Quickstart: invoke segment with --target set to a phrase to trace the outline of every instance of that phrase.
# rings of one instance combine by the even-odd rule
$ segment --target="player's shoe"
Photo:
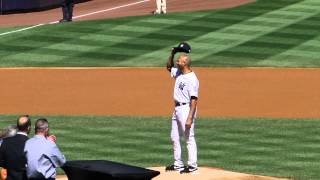
[[[180,172],[181,174],[194,172],[198,170],[198,168],[196,167],[191,166],[187,166],[182,170]]]
[[[158,15],[162,13],[156,10],[154,11],[152,11],[153,16],[154,15]]]
[[[166,171],[181,171],[185,169],[185,167],[183,166],[170,165],[166,167],[165,170]]]
[[[60,22],[58,23],[63,23],[70,22],[73,20],[71,19],[62,19],[58,21]]]

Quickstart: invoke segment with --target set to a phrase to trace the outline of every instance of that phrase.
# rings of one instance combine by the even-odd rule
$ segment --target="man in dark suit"
[[[63,18],[58,22],[62,23],[64,22],[68,22],[72,21],[73,11],[74,4],[74,0],[64,0],[63,4],[62,2],[62,6]]]
[[[31,121],[28,115],[20,116],[17,120],[17,124],[18,132],[16,136],[10,137],[4,139],[2,144],[0,148],[0,167],[7,169],[7,180],[25,180],[27,179],[26,172],[26,160],[24,152],[24,148],[25,144],[28,139],[28,135],[31,129]]]

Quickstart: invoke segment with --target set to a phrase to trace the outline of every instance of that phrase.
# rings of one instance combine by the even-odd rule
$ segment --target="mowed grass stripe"
[[[307,34],[307,30],[306,29],[306,34],[291,34],[283,33],[281,28],[280,30],[269,33],[271,34],[266,34],[265,36],[261,36],[257,39],[263,39],[266,35],[266,37],[271,37],[275,38],[280,37],[286,37],[295,38],[296,40],[300,40],[300,42],[297,42],[297,41],[293,44],[271,43],[256,42],[255,40],[250,41],[229,49],[217,54],[218,55],[222,56],[245,57],[250,57],[254,56],[257,60],[261,59],[265,59],[269,57],[276,55],[274,54],[279,54],[287,50],[295,47],[298,46],[304,42],[311,39],[315,38],[315,36],[311,34]],[[300,29],[305,26],[304,25],[297,23],[292,25],[284,28],[287,31],[291,29],[296,29],[294,28]],[[319,23],[318,25],[310,26],[308,27],[312,27],[314,31],[315,30],[320,28],[320,27]],[[320,14],[315,15],[317,16],[311,17],[309,19],[317,18]],[[307,19],[302,21],[306,22],[309,20]],[[259,48],[263,48],[264,49],[259,49]]]
[[[216,37],[217,36],[221,36],[225,37],[230,38],[232,39],[232,35],[236,41],[234,41],[227,46],[222,49],[220,49],[221,46],[215,48],[213,44],[211,47],[213,46],[215,51],[222,51],[227,48],[231,46],[234,46],[244,41],[248,41],[255,36],[251,34],[247,36],[243,36],[243,34],[234,36],[233,34],[229,34],[228,32],[230,28],[232,29],[237,28],[237,24],[234,24],[236,25],[229,26],[219,31],[215,31],[199,37],[195,39],[192,39],[191,42],[201,42],[201,40],[205,41],[212,36]],[[257,37],[269,32],[271,32],[277,29],[285,26],[289,24],[297,22],[297,18],[291,21],[287,21],[284,25],[284,23],[276,23],[278,24],[273,23],[271,27],[269,23],[265,23],[259,19],[264,16],[263,15],[248,20],[240,23],[242,26],[247,23],[250,24],[250,23],[254,24],[255,28],[251,27],[251,29],[256,29],[257,26],[263,26],[263,28],[261,28],[261,32],[256,34]],[[206,53],[201,53],[201,55],[195,56],[195,59],[208,59],[206,58]],[[309,16],[314,14],[314,12],[310,12],[307,16],[303,17],[305,16],[300,17],[300,19],[306,18]],[[155,52],[151,52],[152,55],[148,54],[144,56],[147,56],[156,56]],[[295,4],[288,7],[282,8],[281,10],[288,8],[288,9],[292,6],[297,6],[299,5]],[[193,43],[195,47],[199,47],[197,43]],[[266,26],[270,28],[269,29],[264,27]],[[274,12],[270,12],[271,14]],[[259,23],[261,24],[256,24]]]
[[[29,39],[31,39],[35,41],[39,41],[43,43],[43,41],[47,42],[47,46],[51,46],[53,44],[58,44],[58,45],[63,43],[72,41],[76,41],[78,40],[73,37],[79,37],[79,32],[92,33],[96,33],[102,31],[107,29],[92,28],[89,28],[85,26],[85,28],[81,28],[77,27],[77,30],[75,35],[72,34],[72,32],[70,36],[70,30],[71,28],[69,30],[69,34],[60,34],[60,36],[54,35],[56,36],[51,36],[47,34],[47,29],[60,31],[62,26],[60,25],[54,26],[50,25],[52,26],[48,26],[41,28],[37,29],[37,35]],[[29,53],[14,53],[13,55],[5,56],[8,60],[9,61],[16,60],[20,60],[23,56],[22,60],[26,60],[25,59],[33,56],[37,56],[38,52],[45,51],[45,46],[42,44],[37,44],[39,45],[31,48],[29,46],[28,48],[21,50],[25,52],[27,51]],[[53,60],[51,61],[59,61],[64,59],[57,58],[52,59],[51,57],[52,53],[51,54],[47,54],[47,58],[42,59],[40,54],[39,53],[40,57],[30,58],[31,60],[26,64],[22,63],[21,66],[25,65],[32,64],[32,61],[35,62],[34,59],[39,59],[39,61],[45,62],[46,66],[50,66],[51,64],[50,62],[46,62],[48,58]],[[13,51],[22,52],[17,48],[9,45],[13,43],[8,43],[2,44],[0,43],[2,47],[2,49],[7,49],[7,52]],[[16,36],[18,37],[12,37],[8,38],[8,41],[12,42],[12,40],[17,40],[18,43],[21,35]],[[123,22],[128,22],[126,21],[121,21],[121,20],[116,24],[120,24]],[[66,57],[64,58],[68,57],[68,53],[65,53]],[[30,32],[26,32],[24,33],[28,35]],[[26,54],[31,55],[29,56],[25,56]],[[53,52],[54,54],[54,51],[50,51]],[[70,26],[72,27],[73,25]],[[29,38],[28,36],[26,37]]]
[[[228,29],[242,29],[246,24],[250,29],[250,24],[253,24],[254,27],[251,26],[252,29],[257,29],[257,26],[261,26],[262,25],[263,27],[260,32],[254,35],[249,35],[246,37],[242,35],[237,38],[239,44],[242,42],[246,42],[252,40],[255,36],[258,37],[271,32],[276,31],[280,28],[282,28],[300,21],[302,21],[306,18],[313,17],[311,16],[317,15],[317,13],[320,9],[318,9],[318,10],[314,12],[308,12],[310,13],[306,16],[301,16],[300,18],[289,21],[289,20],[285,23],[279,23],[277,27],[276,24],[272,24],[275,26],[266,26],[270,28],[268,28],[264,27],[267,25],[263,22],[263,15],[248,20],[239,24],[240,27],[236,27],[238,26],[238,24],[225,28],[218,32],[213,32],[206,35],[202,37],[198,37],[196,41],[200,41],[198,40],[200,39],[204,40],[211,36],[219,36],[219,33],[224,33],[224,31],[228,31]],[[279,11],[290,8],[297,5],[298,4],[295,4],[284,8],[280,10]],[[227,48],[223,49],[216,49],[216,51],[222,51],[226,49]],[[231,45],[235,46],[239,45],[237,44],[232,44],[231,42]],[[273,11],[269,13],[271,14],[277,11]],[[261,21],[263,23],[259,24],[257,24]],[[201,55],[204,56],[204,55],[205,54]]]
[[[128,60],[120,62],[118,65],[121,66],[128,63],[129,60],[130,62],[129,66],[137,63],[139,63],[134,61],[137,60],[137,61],[147,63],[147,61],[150,61],[150,58],[151,56],[154,57],[159,54],[152,54],[158,52],[159,51],[157,51],[155,52],[154,52],[142,55],[143,56],[134,57]],[[185,39],[189,39],[186,35],[182,34],[184,35],[180,35],[180,37],[170,36],[165,36],[161,38],[170,39],[176,39],[178,38],[182,40]],[[184,28],[183,25],[178,25],[175,27],[170,27],[171,29],[180,28],[188,29],[188,27]],[[156,33],[152,33],[145,36],[143,37],[153,37],[157,36]],[[170,32],[170,30],[164,29],[162,29],[161,32]],[[206,16],[203,17],[195,20],[197,20],[197,21],[201,20],[206,19]],[[122,44],[120,44],[115,46],[119,47],[121,47],[124,45]],[[196,21],[191,21],[187,23],[189,24],[193,24],[191,23]],[[233,23],[234,23],[234,21],[230,22]],[[135,39],[131,40],[134,41],[135,41]],[[160,65],[160,62],[159,63]]]
[[[179,35],[181,36],[181,32],[177,32],[176,35],[173,30],[172,33],[160,33],[162,32],[166,32],[165,30],[161,31],[158,30],[160,29],[149,28],[148,30],[150,31],[146,31],[147,28],[142,28],[138,26],[137,26],[133,28],[129,25],[131,24],[127,24],[125,29],[123,26],[120,26],[114,29],[114,30],[118,31],[122,31],[124,29],[131,31],[130,30],[134,31],[134,33],[136,32],[135,30],[139,29],[140,31],[145,32],[144,35],[137,37],[132,38],[125,42],[121,42],[116,44],[110,47],[115,47],[119,48],[128,49],[132,48],[137,49],[144,49],[148,51],[154,51],[159,49],[162,47],[158,48],[159,44],[154,43],[152,44],[145,44],[147,43],[139,44],[130,44],[130,42],[137,42],[137,40],[141,38],[147,39],[171,39],[175,40],[178,34]],[[85,53],[82,53],[77,56],[77,57],[81,57],[86,56]],[[183,35],[188,38],[189,36],[192,37],[191,35],[185,34],[187,35]],[[187,20],[184,20],[184,22],[187,22]],[[128,32],[128,34],[131,34],[131,32]]]
[[[297,60],[303,60],[306,67],[314,67],[314,64],[318,64],[319,58],[319,53],[318,51],[314,51],[298,50],[296,47],[295,49],[291,49],[280,54],[269,58],[269,59],[266,60],[275,60],[288,59],[288,61]],[[312,62],[309,62],[310,61]]]
[[[274,60],[285,58],[293,58],[295,57],[299,59],[303,59],[305,61],[309,59],[313,60],[310,64],[309,62],[310,65],[315,64],[317,64],[314,62],[318,62],[319,57],[320,41],[320,36],[315,37],[315,38],[305,42],[301,44],[301,45],[294,48],[289,49],[281,54],[275,55],[272,57],[269,58],[272,59],[276,59]],[[312,32],[312,30],[306,29],[306,33],[310,31],[310,34],[316,34]]]

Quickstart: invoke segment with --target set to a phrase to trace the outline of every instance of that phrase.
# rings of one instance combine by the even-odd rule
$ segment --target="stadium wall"
[[[36,11],[53,8],[58,7],[61,5],[64,0],[0,0],[1,5],[1,9],[0,10],[1,14],[16,13],[23,12]],[[90,1],[88,0],[75,0],[76,3],[84,2],[85,1]]]

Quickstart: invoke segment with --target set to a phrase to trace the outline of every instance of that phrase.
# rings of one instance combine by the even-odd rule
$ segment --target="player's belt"
[[[176,106],[180,106],[188,104],[188,103],[175,102],[175,106],[178,107]]]

